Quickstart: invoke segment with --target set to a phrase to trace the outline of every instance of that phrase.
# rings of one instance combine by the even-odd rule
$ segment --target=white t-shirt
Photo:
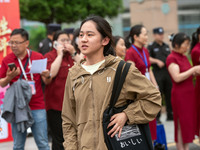
[[[91,65],[87,65],[81,64],[81,65],[85,70],[91,74],[92,74],[98,70],[101,65],[106,61],[104,60],[101,61],[95,64]]]

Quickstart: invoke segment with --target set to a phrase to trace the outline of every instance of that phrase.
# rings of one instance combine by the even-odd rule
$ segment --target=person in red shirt
[[[171,96],[171,100],[173,112],[174,123],[175,133],[175,138],[176,146],[178,150],[189,150],[189,143],[192,143],[195,135],[196,120],[196,116],[197,112],[196,111],[195,92],[193,82],[193,75],[200,75],[200,65],[199,65],[192,67],[189,61],[185,55],[184,55],[187,51],[189,49],[190,43],[190,38],[184,33],[178,33],[174,35],[173,34],[171,39],[172,43],[173,50],[172,52],[167,58],[166,62],[167,68],[171,77],[173,85],[172,86]]]
[[[52,149],[59,150],[64,150],[63,143],[64,142],[62,130],[62,123],[61,114],[63,101],[65,86],[66,79],[68,74],[68,70],[74,65],[74,61],[80,61],[80,59],[82,59],[81,55],[77,53],[72,45],[68,35],[65,31],[57,31],[54,36],[53,39],[53,45],[54,47],[52,51],[48,52],[45,56],[48,60],[47,67],[50,71],[51,75],[50,79],[45,81],[46,86],[45,89],[45,96],[47,115],[48,125],[50,129],[52,137]]]
[[[125,61],[129,62],[135,65],[141,73],[147,77],[157,88],[158,86],[152,71],[150,68],[151,64],[149,60],[149,55],[148,50],[143,46],[148,43],[147,42],[148,38],[147,34],[147,30],[144,26],[140,25],[136,25],[132,27],[128,36],[125,40],[126,44],[126,46],[128,49],[125,56]],[[156,140],[157,138],[156,123],[156,119],[152,120],[154,121],[149,122],[149,125],[151,133],[152,140]],[[131,40],[131,44],[130,42]]]
[[[196,31],[197,32],[194,32],[192,36],[191,49],[191,55],[192,61],[194,66],[200,65],[200,27],[198,27]],[[199,93],[200,89],[200,76],[198,76],[196,77],[195,92],[196,105],[197,103],[196,107],[197,111],[197,129],[196,131],[198,136],[200,136],[200,109],[199,111],[200,105],[200,91]]]
[[[35,89],[36,93],[33,94],[29,104],[31,111],[33,117],[34,123],[31,128],[35,140],[38,147],[38,149],[48,150],[50,149],[48,144],[47,129],[46,117],[45,106],[42,89],[41,84],[41,75],[43,79],[44,79],[49,76],[49,72],[50,71],[46,70],[40,74],[27,74],[30,70],[32,60],[36,60],[45,58],[40,54],[27,48],[29,44],[28,32],[22,28],[18,29],[15,29],[11,34],[9,43],[10,47],[11,45],[12,53],[8,54],[2,61],[0,71],[0,86],[4,87],[8,84],[12,85],[15,82],[19,79],[21,74],[23,74],[22,80],[23,78],[27,81],[32,81],[34,84]],[[27,132],[22,133],[17,130],[17,125],[16,123],[12,123],[12,133],[14,141],[14,150],[17,149],[24,149],[24,146]],[[17,68],[13,68],[12,71],[8,66],[9,63],[13,63],[15,64]],[[28,58],[29,57],[30,58],[27,67],[23,69]]]

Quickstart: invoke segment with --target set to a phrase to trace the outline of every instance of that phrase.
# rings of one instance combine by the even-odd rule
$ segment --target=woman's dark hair
[[[92,21],[96,24],[96,28],[100,34],[101,34],[103,38],[108,37],[110,40],[108,44],[104,47],[104,51],[103,52],[104,56],[106,56],[110,54],[113,55],[115,55],[115,52],[113,48],[113,43],[112,30],[110,24],[103,18],[99,16],[89,16],[89,17],[82,21],[81,25],[80,26],[80,30],[82,26],[82,25],[88,21]]]
[[[176,33],[178,34],[173,35],[175,34],[171,34],[171,36],[170,41],[172,42],[172,46],[174,49],[177,45],[179,49],[181,45],[185,40],[189,40],[190,42],[190,37],[184,33]]]
[[[124,39],[120,36],[113,36],[113,39],[115,47],[116,47],[117,44],[120,39]]]
[[[134,37],[133,39],[134,35],[139,36],[141,33],[141,31],[144,26],[142,25],[136,25],[132,27],[129,33],[129,34],[125,39],[125,45],[128,49],[134,42]]]
[[[21,28],[17,29],[15,29],[12,31],[11,36],[15,35],[20,34],[24,40],[29,40],[29,36],[27,31],[25,29]]]
[[[196,31],[196,33],[195,31],[192,35],[191,49],[192,52],[192,50],[197,43],[198,43],[200,39],[199,40],[200,30],[200,26],[199,26]]]
[[[78,54],[79,52],[80,54],[80,49],[79,49],[77,44],[76,41],[79,36],[80,29],[78,27],[75,31],[74,29],[73,36],[73,38],[71,43],[74,47]]]
[[[61,34],[66,34],[68,37],[68,35],[65,31],[59,30],[60,31],[56,31],[53,37],[53,41],[56,41]]]

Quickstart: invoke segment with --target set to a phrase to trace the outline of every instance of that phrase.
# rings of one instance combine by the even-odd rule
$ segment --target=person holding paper
[[[69,68],[70,68],[74,65],[74,61],[78,61],[82,58],[81,55],[76,52],[74,48],[71,44],[69,37],[65,31],[57,31],[54,36],[53,39],[53,50],[44,55],[48,60],[47,64],[47,68],[50,70],[51,74],[50,78],[45,80],[45,95],[46,105],[47,115],[48,125],[50,129],[52,138],[52,149],[59,150],[64,150],[63,143],[64,142],[62,130],[62,124],[61,113],[63,100],[65,85],[66,80],[68,73]]]
[[[12,53],[8,54],[7,56],[3,58],[1,65],[0,72],[0,86],[5,87],[8,83],[12,86],[14,82],[16,82],[22,75],[22,79],[26,80],[30,85],[32,88],[32,97],[29,103],[29,105],[34,122],[34,123],[31,128],[32,130],[33,135],[37,145],[38,149],[47,150],[51,149],[49,147],[47,133],[47,127],[45,107],[44,99],[41,84],[41,76],[43,79],[49,76],[49,71],[47,70],[44,71],[40,74],[31,74],[29,73],[32,61],[35,60],[43,59],[44,57],[39,53],[28,49],[29,41],[29,36],[27,31],[21,28],[19,29],[14,29],[10,37],[9,45],[12,49]],[[24,146],[26,138],[27,133],[26,131],[23,133],[18,131],[16,123],[12,123],[12,133],[14,141],[14,145],[13,150],[21,149],[19,150],[24,149]],[[16,67],[10,69],[7,65],[11,63],[14,63]]]

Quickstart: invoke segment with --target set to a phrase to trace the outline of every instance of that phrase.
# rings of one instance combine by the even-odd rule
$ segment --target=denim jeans
[[[42,109],[38,110],[33,110],[31,111],[34,121],[34,123],[31,128],[32,132],[33,135],[37,146],[39,150],[50,150],[49,144],[48,143],[47,128],[46,113],[45,109]],[[17,131],[17,125],[16,123],[12,123],[12,134],[14,141],[14,145],[13,150],[24,150],[25,141],[26,141],[27,132],[22,133]]]

